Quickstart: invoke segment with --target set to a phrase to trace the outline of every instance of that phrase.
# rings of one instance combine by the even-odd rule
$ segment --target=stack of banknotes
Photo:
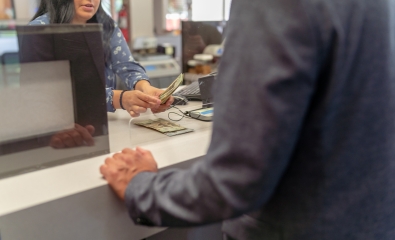
[[[160,118],[156,119],[153,119],[145,120],[137,122],[134,122],[134,124],[138,125],[158,131],[168,136],[173,136],[182,134],[195,131],[192,129],[186,128],[176,124],[170,121]]]
[[[161,101],[161,104],[167,103],[166,102],[178,87],[182,84],[183,80],[183,74],[181,73],[170,85],[159,97]]]

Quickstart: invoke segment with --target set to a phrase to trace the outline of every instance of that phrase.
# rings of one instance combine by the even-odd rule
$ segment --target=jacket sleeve
[[[234,217],[261,207],[271,196],[288,164],[295,146],[314,91],[318,65],[316,40],[308,16],[301,1],[285,0],[274,1],[264,0],[233,0],[225,49],[214,90],[215,105],[213,131],[210,147],[204,160],[196,163],[192,168],[185,170],[168,170],[157,173],[140,173],[129,183],[126,194],[126,202],[131,218],[138,224],[166,226],[189,226],[214,222]]]

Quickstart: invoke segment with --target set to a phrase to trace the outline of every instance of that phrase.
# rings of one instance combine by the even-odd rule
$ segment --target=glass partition
[[[0,112],[0,177],[2,178],[108,153],[109,149],[104,71],[104,57],[101,39],[102,26],[97,24],[87,25],[59,25],[21,26],[0,30]]]

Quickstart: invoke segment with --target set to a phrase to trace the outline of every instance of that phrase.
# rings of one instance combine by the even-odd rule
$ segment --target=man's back
[[[284,153],[271,154],[269,161],[284,161],[289,156],[288,164],[280,175],[271,176],[279,180],[262,209],[236,220],[225,223],[224,230],[232,236],[242,239],[285,239],[395,239],[395,109],[395,2],[390,0],[371,1],[367,0],[325,0],[289,1],[285,0],[269,4],[265,1],[237,1],[232,12],[242,20],[230,22],[231,29],[229,39],[248,24],[252,33],[245,36],[249,41],[236,37],[227,47],[227,54],[238,55],[234,51],[241,46],[247,46],[246,55],[251,54],[252,69],[261,64],[265,71],[251,71],[250,79],[261,79],[260,83],[250,83],[261,88],[260,101],[264,109],[261,116],[265,124],[273,124],[281,127],[269,130],[267,136],[284,148]],[[253,91],[232,82],[227,86],[238,89],[243,94]],[[261,14],[244,15],[243,11],[260,8]],[[222,78],[238,78],[230,71],[224,70]],[[226,90],[221,89],[219,105],[230,99],[223,99]],[[241,61],[222,63],[228,69]],[[268,139],[262,139],[260,147],[267,149]],[[249,116],[245,113],[245,118],[256,118],[256,111],[252,111]],[[258,104],[249,108],[261,108]],[[276,49],[272,53],[267,48]],[[239,141],[252,141],[246,138]]]
[[[230,237],[240,239],[330,240],[335,239],[395,239],[395,143],[395,71],[395,4],[393,0],[233,0],[224,53],[214,87],[216,105],[211,144],[204,161],[199,161],[187,170],[168,170],[157,173],[140,173],[129,183],[125,196],[131,217],[138,223],[166,226],[190,226],[234,218],[224,223],[223,230]]]

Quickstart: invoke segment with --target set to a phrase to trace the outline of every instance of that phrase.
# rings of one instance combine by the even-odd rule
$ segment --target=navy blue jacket
[[[395,1],[388,0],[233,0],[224,54],[215,88],[215,105],[212,141],[205,159],[186,170],[169,170],[158,173],[141,173],[129,183],[125,200],[131,216],[135,221],[163,226],[190,226],[230,219],[224,223],[223,229],[229,236],[239,239],[317,239],[321,240],[358,239],[395,239]]]

